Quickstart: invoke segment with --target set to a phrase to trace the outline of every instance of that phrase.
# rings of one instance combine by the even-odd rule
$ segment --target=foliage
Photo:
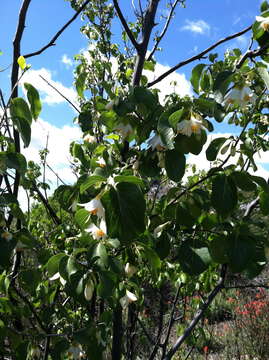
[[[89,52],[75,56],[78,62],[75,74],[75,82],[80,108],[76,121],[83,131],[83,139],[69,146],[78,180],[72,186],[60,185],[49,200],[46,196],[47,184],[40,179],[41,167],[27,161],[20,152],[20,138],[26,148],[30,144],[32,121],[37,119],[42,108],[38,93],[30,83],[25,85],[28,102],[13,92],[2,117],[0,167],[5,188],[1,191],[0,320],[0,350],[6,357],[20,359],[34,357],[35,351],[42,353],[44,359],[88,358],[116,360],[146,358],[171,359],[182,343],[197,347],[197,333],[207,340],[203,326],[197,326],[218,292],[225,288],[226,271],[247,274],[250,279],[259,274],[266,263],[268,235],[264,230],[268,208],[269,188],[267,180],[252,174],[257,170],[255,154],[268,150],[268,76],[266,64],[268,60],[268,32],[263,20],[253,23],[252,33],[257,49],[243,55],[239,49],[228,50],[221,60],[216,54],[210,54],[193,68],[191,80],[195,95],[183,97],[171,92],[161,104],[157,89],[153,90],[143,70],[154,70],[157,58],[156,50],[161,38],[152,34],[159,1],[150,0],[142,11],[136,10],[136,22],[127,24],[117,1],[91,0],[83,8],[83,17],[87,22],[81,29],[89,41]],[[28,214],[22,212],[17,198],[19,186],[25,189],[45,207],[46,215],[40,211],[40,204]],[[238,135],[214,138],[207,147],[208,135],[218,124],[226,120],[238,128]],[[198,155],[205,150],[210,169],[198,172],[188,164],[189,154]],[[12,87],[17,87],[19,65],[23,73],[29,68],[24,57],[18,53],[14,60],[12,73],[16,79]],[[116,14],[123,25],[122,44],[113,43],[113,22]],[[146,58],[151,38],[155,46],[151,58]],[[174,343],[171,339],[171,331],[177,327],[179,339]],[[72,0],[71,5],[79,14],[81,1]],[[170,3],[171,19],[176,5],[184,5],[184,1],[176,1],[175,6]],[[269,14],[264,1],[261,14],[266,20]],[[46,151],[41,160],[46,167]],[[196,312],[188,311],[187,306],[196,308]],[[10,127],[15,128],[15,136],[11,135]],[[201,342],[200,350],[208,344]],[[193,322],[187,325],[183,318]]]

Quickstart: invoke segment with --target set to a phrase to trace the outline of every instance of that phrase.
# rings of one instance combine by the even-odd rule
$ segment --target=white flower
[[[70,359],[77,360],[82,359],[84,355],[84,354],[80,346],[79,345],[77,346],[71,346],[68,350],[68,356],[72,356],[72,358]]]
[[[88,280],[88,281],[84,289],[84,295],[86,300],[89,301],[90,301],[93,295],[94,289],[94,285],[92,280]]]
[[[148,142],[149,145],[152,149],[153,150],[161,151],[166,149],[166,147],[163,143],[160,136],[157,134],[155,134]]]
[[[89,134],[88,134],[82,139],[86,142],[91,143],[96,143],[97,139],[96,141],[96,137]]]
[[[120,303],[123,309],[126,309],[130,303],[137,301],[137,299],[136,295],[131,292],[127,290],[126,291],[126,295],[124,296],[120,299]]]
[[[128,277],[132,277],[137,271],[137,268],[129,263],[128,262],[125,266],[125,272]]]
[[[263,18],[265,17],[257,16],[256,17],[256,21],[261,23],[260,24],[259,26],[265,31],[269,31],[269,17]]]
[[[1,238],[7,241],[10,241],[12,238],[13,237],[12,234],[6,231],[1,234]]]
[[[89,213],[93,215],[97,215],[100,218],[104,217],[105,211],[103,206],[99,198],[97,197],[95,198],[89,202],[85,204],[79,204],[79,205],[84,207]]]
[[[198,135],[200,135],[202,129],[204,129],[204,127],[201,121],[196,119],[193,117],[192,116],[190,120],[184,120],[178,123],[177,126],[177,132],[189,137],[193,134]]]
[[[106,163],[104,159],[102,158],[100,158],[95,162],[102,168],[106,166]]]
[[[119,133],[122,137],[124,139],[133,133],[133,129],[131,125],[129,124],[126,125],[122,123],[120,123],[115,129],[115,131]]]
[[[102,238],[106,237],[106,232],[107,232],[106,228],[106,224],[104,219],[103,218],[100,222],[100,224],[98,228],[95,224],[91,224],[86,230],[87,232],[91,233],[92,237],[96,240],[98,240]]]
[[[228,107],[230,105],[237,105],[241,107],[244,110],[249,103],[254,104],[257,98],[257,97],[249,87],[244,87],[240,89],[236,88],[233,89],[225,96],[224,101],[224,106]]]

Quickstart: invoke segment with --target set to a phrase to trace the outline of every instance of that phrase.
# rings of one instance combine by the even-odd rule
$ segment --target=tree
[[[266,112],[269,80],[267,69],[268,53],[268,5],[266,1],[261,4],[261,15],[253,25],[212,45],[201,53],[179,63],[150,83],[142,71],[154,71],[159,44],[166,33],[177,7],[186,5],[184,0],[168,2],[169,11],[162,31],[155,34],[155,19],[160,0],[151,0],[134,6],[135,22],[127,23],[118,1],[94,0],[84,2],[71,0],[76,15],[43,48],[31,54],[21,55],[20,45],[26,15],[30,0],[23,0],[14,44],[11,95],[7,103],[2,96],[3,115],[1,121],[1,183],[5,185],[1,192],[1,296],[0,346],[5,358],[18,359],[31,358],[58,359],[90,357],[96,359],[171,359],[196,328],[213,299],[224,289],[227,271],[246,274],[251,278],[260,273],[266,262],[267,235],[257,214],[269,215],[269,189],[266,179],[251,174],[250,169],[256,170],[254,155],[260,151],[267,151],[268,116]],[[20,140],[28,147],[31,139],[31,122],[38,117],[41,107],[38,92],[30,83],[25,85],[28,103],[17,94],[19,71],[27,72],[27,58],[38,55],[54,43],[69,24],[81,11],[87,22],[82,31],[89,40],[88,56],[78,54],[75,83],[80,103],[77,121],[83,132],[83,142],[70,144],[78,181],[72,186],[60,185],[48,201],[42,192],[43,185],[39,180],[39,169],[33,163],[28,163],[20,151]],[[195,96],[182,98],[173,92],[161,104],[154,85],[182,66],[203,59],[193,68],[191,80]],[[240,136],[215,137],[206,149],[207,160],[212,163],[210,170],[198,173],[193,169],[188,179],[184,180],[189,154],[197,155],[204,150],[208,133],[214,131],[214,125],[225,120],[240,127]],[[200,307],[174,344],[170,334],[184,316],[184,299],[199,290],[207,295]],[[222,60],[210,52],[219,45],[250,31],[253,41],[245,54],[238,48],[226,53]],[[29,217],[21,211],[17,198],[20,185],[38,198],[41,204],[31,211]],[[121,24],[123,44],[113,44],[112,21],[115,15]],[[45,207],[49,218],[40,216],[40,205]],[[156,316],[150,307],[149,301],[159,311]],[[113,70],[112,63],[117,64],[117,71]]]

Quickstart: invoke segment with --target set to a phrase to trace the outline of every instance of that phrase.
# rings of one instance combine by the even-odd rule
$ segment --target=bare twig
[[[151,87],[161,81],[169,75],[181,67],[182,67],[196,60],[200,59],[206,54],[215,48],[223,43],[233,39],[242,35],[251,30],[252,26],[249,26],[243,30],[227,37],[218,41],[209,47],[198,54],[177,64],[161,75],[156,79],[148,84],[148,87]]]
[[[158,37],[157,35],[157,38],[153,48],[150,53],[147,59],[147,61],[150,61],[152,58],[159,45],[159,44],[165,35],[168,29],[170,23],[173,17],[175,9],[180,0],[175,0],[171,7],[170,11],[167,17],[166,22],[162,31]]]
[[[117,0],[113,0],[113,3],[116,10],[118,16],[124,29],[126,32],[131,42],[136,49],[138,52],[140,48],[140,47],[138,43],[134,37],[132,32],[127,23],[124,17],[120,8]]]
[[[203,316],[205,312],[214,299],[217,295],[224,287],[224,283],[227,269],[227,265],[222,265],[220,277],[218,283],[209,295],[207,299],[202,305],[196,313],[193,319],[182,335],[180,336],[167,354],[164,360],[170,360],[177,351],[181,345],[191,333],[199,321]]]
[[[79,114],[80,112],[80,111],[72,102],[55,87],[47,80],[41,75],[38,76],[44,81],[53,89],[68,102]]]
[[[178,301],[181,288],[182,288],[183,284],[180,284],[180,285],[177,290],[173,303],[172,310],[171,310],[169,322],[167,331],[164,343],[163,344],[163,354],[162,358],[164,358],[166,354],[166,351],[172,328],[175,321],[174,315]]]
[[[55,42],[59,37],[65,30],[78,16],[83,10],[90,2],[92,0],[87,0],[77,11],[73,17],[55,34],[48,44],[43,47],[39,50],[34,52],[23,55],[25,59],[26,58],[29,58],[38,55],[42,53],[47,49],[52,46],[55,46]]]

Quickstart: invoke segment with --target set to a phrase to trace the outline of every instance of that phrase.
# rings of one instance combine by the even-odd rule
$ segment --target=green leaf
[[[74,256],[71,255],[68,259],[66,267],[66,270],[69,278],[71,278],[72,275],[78,272],[79,269],[78,266],[77,262]]]
[[[117,238],[124,243],[128,243],[145,231],[145,201],[142,193],[140,189],[136,184],[122,182],[117,184],[116,189],[112,188],[107,192],[106,192],[102,198],[102,202],[105,208],[105,214],[108,231],[108,235],[113,238]]]
[[[17,170],[22,174],[24,174],[26,172],[27,168],[27,163],[25,158],[22,154],[18,153],[8,152],[6,154],[5,152],[6,158],[6,164],[8,168],[12,168]],[[1,156],[1,152],[0,154]]]
[[[3,234],[1,230],[0,237],[0,268],[2,267],[6,268],[6,267],[10,266],[12,254],[17,242],[15,238],[13,237],[9,240],[3,237]]]
[[[115,279],[112,272],[107,272],[101,272],[99,276],[100,276],[100,281],[97,288],[97,292],[100,297],[106,299],[112,296],[113,294],[114,289],[115,285]]]
[[[198,275],[205,271],[208,267],[211,261],[211,258],[209,253],[208,248],[204,247],[200,248],[193,248],[187,244],[183,243],[178,251],[178,259],[183,271],[189,274],[190,275]]]
[[[27,97],[30,104],[31,112],[34,119],[36,120],[41,112],[42,106],[39,95],[38,91],[32,85],[28,83],[24,83],[24,86],[27,91]]]
[[[142,104],[151,109],[157,105],[157,100],[155,96],[151,91],[146,88],[142,87],[135,87],[133,91],[133,93],[135,100],[137,104]]]
[[[98,186],[107,180],[105,177],[97,175],[93,175],[93,176],[88,177],[86,181],[81,184],[80,189],[81,193],[85,192],[87,189],[93,186]]]
[[[242,171],[241,172],[237,171],[238,172],[233,172],[231,175],[235,182],[238,188],[239,187],[241,190],[246,191],[254,191],[256,190],[256,186],[252,179],[252,176],[246,172]]]
[[[216,160],[217,155],[220,149],[225,142],[226,142],[227,138],[225,137],[221,137],[213,140],[212,141],[208,147],[206,151],[206,157],[208,161],[212,161]]]
[[[59,254],[52,256],[48,261],[46,265],[46,269],[47,267],[49,277],[53,276],[55,274],[59,271],[59,264],[62,258],[68,256],[64,253],[59,253]]]
[[[225,70],[225,71],[218,73],[218,74],[214,82],[213,89],[217,98],[217,100],[221,102],[225,94],[232,79],[233,72],[229,70]]]
[[[87,75],[87,73],[86,72],[82,72],[77,78],[75,82],[75,86],[79,97],[84,98],[85,83]]]
[[[155,63],[152,61],[145,61],[143,67],[145,70],[154,71],[155,67]]]
[[[83,231],[88,225],[88,222],[90,217],[90,213],[86,209],[82,208],[84,209],[79,209],[75,214],[75,220],[76,222]]]
[[[180,181],[184,175],[185,171],[186,161],[185,155],[181,153],[176,150],[169,150],[165,152],[165,167],[167,174],[168,177],[172,180],[176,182]]]
[[[267,1],[263,1],[260,6],[260,9],[261,13],[265,11],[269,10],[269,5]]]
[[[129,175],[119,175],[114,177],[114,181],[120,183],[120,182],[124,182],[136,184],[142,187],[144,187],[144,183],[143,180],[135,176]]]
[[[232,178],[224,174],[220,174],[215,177],[212,182],[212,190],[211,199],[213,207],[216,209],[217,213],[225,217],[231,213],[235,208],[237,204],[237,189]]]
[[[190,80],[194,90],[198,95],[199,93],[199,85],[201,76],[204,69],[207,65],[205,64],[198,64],[193,68],[191,78]]]
[[[162,141],[166,147],[170,150],[172,150],[174,147],[173,141],[174,137],[174,132],[170,124],[169,123],[168,119],[164,113],[163,117],[162,115],[159,120],[157,129]]]
[[[97,257],[98,257],[97,263],[100,267],[101,269],[105,270],[105,268],[107,265],[108,261],[108,257],[107,253],[106,248],[102,243],[98,243],[95,248],[93,252],[92,258]]]
[[[25,58],[23,56],[19,56],[19,59],[18,57],[17,62],[19,66],[21,69],[22,70],[24,70],[26,67],[27,66]]]
[[[209,244],[209,251],[212,258],[216,263],[223,264],[227,263],[229,259],[228,256],[229,241],[228,241],[227,237],[220,235],[215,235],[210,239],[212,239]]]
[[[169,117],[168,120],[170,124],[173,128],[176,128],[177,123],[178,123],[182,116],[184,112],[184,108],[183,108],[179,110],[176,110],[178,111],[172,113]]]
[[[31,112],[27,103],[23,98],[18,97],[11,100],[10,110],[12,119],[13,118],[21,118],[28,122],[29,124],[30,126],[32,122],[32,117]]]
[[[260,208],[264,216],[265,215],[269,215],[269,193],[264,191],[261,191],[259,194],[259,198]]]
[[[25,147],[28,147],[30,142],[31,136],[31,128],[32,116],[29,108],[27,103],[26,103],[24,99],[20,98],[16,98],[11,100],[10,108],[10,112],[12,120],[17,129],[21,136],[24,143]]]
[[[259,67],[257,67],[257,70],[259,74],[263,80],[267,88],[268,91],[269,89],[269,74],[267,68]]]
[[[227,252],[228,252],[229,263],[228,261],[229,266],[233,272],[240,272],[247,268],[248,265],[251,261],[255,252],[255,246],[253,240],[245,235],[243,236],[239,234],[232,234],[228,239],[229,243]]]
[[[251,175],[251,179],[262,188],[265,192],[269,192],[269,185],[265,179],[261,177],[257,176]]]

